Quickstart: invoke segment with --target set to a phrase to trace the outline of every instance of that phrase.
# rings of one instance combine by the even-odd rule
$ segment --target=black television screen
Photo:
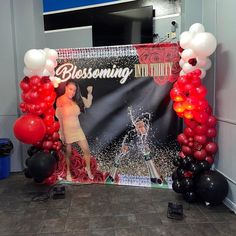
[[[122,45],[130,44],[147,43],[153,43],[153,6],[148,6],[146,7],[142,7],[134,9],[127,10],[107,13],[102,15],[98,15],[94,16],[93,21],[92,27],[93,41],[93,46],[99,46]]]

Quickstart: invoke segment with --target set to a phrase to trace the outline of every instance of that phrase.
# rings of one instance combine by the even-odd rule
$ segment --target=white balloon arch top
[[[210,32],[205,32],[205,29],[203,25],[199,23],[194,23],[189,29],[189,31],[186,31],[180,34],[180,45],[183,50],[181,54],[181,59],[179,63],[182,69],[179,75],[183,75],[193,71],[196,69],[200,69],[201,70],[201,74],[200,79],[204,78],[206,74],[206,70],[208,70],[211,66],[212,65],[211,61],[208,57],[215,51],[217,44],[216,39],[213,34],[209,33]]]
[[[53,49],[46,48],[44,49],[31,49],[26,52],[24,58],[25,67],[24,68],[24,75],[28,77],[35,76],[40,76],[40,77],[44,76],[48,76],[52,82],[55,88],[58,87],[59,83],[62,82],[60,78],[53,76],[55,75],[55,71],[54,70],[57,65],[57,61],[58,55],[57,51]]]

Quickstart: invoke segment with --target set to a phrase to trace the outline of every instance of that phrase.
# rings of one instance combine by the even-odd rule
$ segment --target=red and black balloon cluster
[[[33,76],[31,77],[25,77],[20,83],[20,87],[22,90],[20,108],[24,115],[17,119],[14,125],[14,133],[17,138],[23,143],[32,144],[38,147],[44,151],[48,151],[55,150],[57,151],[61,149],[61,143],[59,140],[59,122],[55,120],[55,110],[53,106],[56,98],[56,94],[54,90],[54,87],[49,78],[50,77],[46,77]]]
[[[177,139],[181,147],[181,150],[179,154],[174,160],[174,164],[177,168],[172,175],[173,183],[173,190],[178,193],[183,193],[186,200],[192,203],[196,198],[194,186],[195,177],[202,172],[210,169],[214,161],[214,154],[217,152],[218,146],[213,140],[217,136],[216,125],[216,118],[212,114],[212,109],[207,100],[206,99],[207,89],[202,84],[200,77],[201,71],[198,69],[185,75],[180,76],[170,92],[171,99],[173,100],[173,108],[179,117],[183,117],[185,127],[183,133],[179,134]]]

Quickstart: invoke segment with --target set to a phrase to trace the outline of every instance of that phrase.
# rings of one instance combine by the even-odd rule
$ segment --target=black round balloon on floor
[[[197,198],[196,194],[194,193],[196,192],[191,191],[189,192],[184,193],[183,198],[184,196],[184,198],[187,202],[192,203],[196,202]]]
[[[196,193],[199,198],[205,202],[207,202],[213,205],[217,205],[221,203],[227,195],[228,191],[228,183],[225,177],[221,174],[219,172],[210,170],[201,174],[196,180]]]
[[[182,184],[180,180],[174,180],[172,184],[172,186],[173,190],[177,193],[182,193],[183,192],[183,188]]]
[[[181,183],[183,187],[184,191],[189,191],[193,188],[194,184],[193,180],[190,178],[184,178]]]
[[[193,163],[194,160],[193,159],[191,156],[185,156],[187,157],[183,158],[182,162],[181,167],[185,168],[185,169],[189,167],[191,163]]]
[[[28,161],[28,168],[33,178],[37,180],[37,182],[41,182],[46,178],[50,176],[54,172],[56,165],[56,160],[54,156],[52,154],[44,152],[36,152]]]
[[[30,157],[34,155],[36,153],[40,151],[41,151],[41,149],[35,146],[30,146],[27,151],[27,153]]]
[[[179,178],[178,175],[177,170],[175,170],[172,174],[172,180],[177,180]]]

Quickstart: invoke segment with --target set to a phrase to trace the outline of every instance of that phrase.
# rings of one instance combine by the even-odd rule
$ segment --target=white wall
[[[15,139],[12,128],[15,121],[19,116],[19,112],[18,105],[20,101],[19,97],[20,93],[18,83],[23,77],[23,63],[24,53],[31,48],[41,48],[45,46],[43,30],[42,1],[40,0],[0,0],[0,29],[1,35],[0,42],[0,99],[1,103],[0,110],[0,138],[9,138],[13,141],[14,147],[14,151],[11,160],[11,171],[21,171],[23,167],[24,152],[22,152],[24,145],[21,144]]]

